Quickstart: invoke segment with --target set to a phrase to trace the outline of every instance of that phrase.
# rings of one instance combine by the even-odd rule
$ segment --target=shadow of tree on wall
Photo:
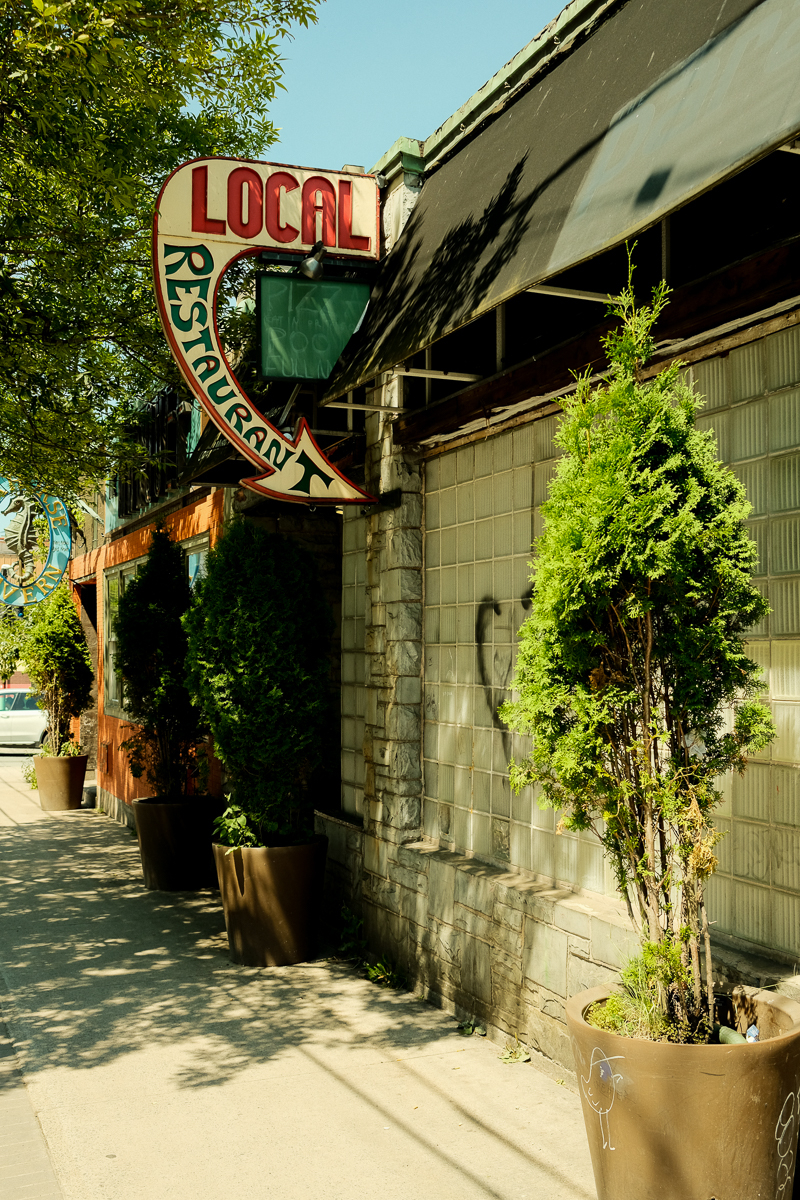
[[[520,157],[497,192],[478,217],[471,215],[455,221],[438,245],[422,279],[419,275],[417,261],[426,238],[426,216],[423,204],[414,209],[400,239],[382,265],[382,279],[374,291],[364,322],[348,347],[342,363],[346,372],[349,363],[360,360],[366,347],[371,362],[397,360],[411,347],[423,346],[469,320],[488,293],[497,276],[514,259],[530,225],[531,211],[541,189],[524,195],[519,194],[528,152]],[[392,357],[392,346],[397,346],[397,358]],[[387,313],[395,319],[387,323]]]

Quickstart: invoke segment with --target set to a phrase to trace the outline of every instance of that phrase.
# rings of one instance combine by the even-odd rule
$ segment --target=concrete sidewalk
[[[136,842],[130,832],[91,810],[47,817],[19,779],[17,762],[0,758],[0,1004],[15,1052],[0,1075],[0,1193],[5,1200],[57,1198],[68,1200],[216,1200],[231,1193],[259,1200],[352,1200],[370,1195],[391,1200],[592,1200],[596,1197],[578,1096],[530,1064],[503,1065],[494,1043],[456,1035],[454,1020],[410,995],[380,990],[347,965],[328,961],[266,971],[230,964],[218,893],[171,894],[147,892],[142,885]]]

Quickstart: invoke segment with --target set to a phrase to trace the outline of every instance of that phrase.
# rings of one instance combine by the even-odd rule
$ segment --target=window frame
[[[114,613],[129,580],[135,578],[146,559],[145,555],[103,570],[103,714],[124,720],[128,719],[122,703],[122,689],[114,665],[116,646],[116,639],[113,632],[112,603],[110,593],[111,581],[116,581],[118,585],[116,601],[113,605]]]

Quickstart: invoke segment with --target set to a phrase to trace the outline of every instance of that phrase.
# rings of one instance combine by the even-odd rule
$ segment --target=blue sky
[[[281,128],[280,140],[268,152],[272,161],[337,170],[347,162],[370,168],[400,135],[424,140],[563,9],[566,0],[399,0],[330,0],[320,5],[318,25],[297,31],[294,41],[284,43],[286,92],[280,92],[271,110],[272,121]]]

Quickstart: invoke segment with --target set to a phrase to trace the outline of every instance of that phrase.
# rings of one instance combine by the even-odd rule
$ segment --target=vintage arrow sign
[[[255,408],[238,383],[226,359],[216,320],[217,293],[223,273],[236,259],[268,248],[305,257],[317,241],[323,241],[328,258],[376,261],[379,253],[379,203],[377,183],[372,176],[326,172],[275,164],[212,157],[185,163],[169,176],[161,189],[154,218],[153,255],[156,297],[166,337],[185,380],[216,425],[257,471],[241,483],[258,493],[283,500],[319,504],[362,503],[373,499],[343,476],[319,449],[304,418],[295,440],[287,439]]]

